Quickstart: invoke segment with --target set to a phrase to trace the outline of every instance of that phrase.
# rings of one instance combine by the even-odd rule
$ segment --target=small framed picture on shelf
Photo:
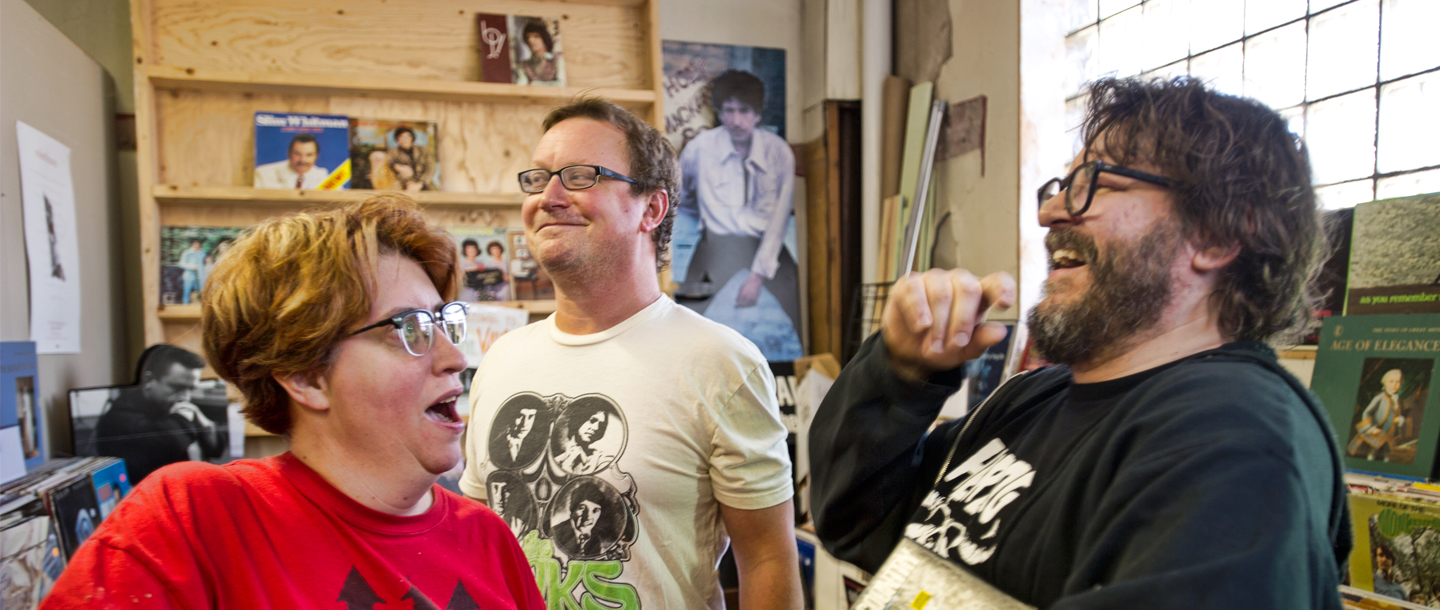
[[[563,51],[558,19],[512,15],[478,14],[476,19],[480,40],[481,64],[481,80],[485,82],[510,83],[526,85],[565,86],[566,82]]]

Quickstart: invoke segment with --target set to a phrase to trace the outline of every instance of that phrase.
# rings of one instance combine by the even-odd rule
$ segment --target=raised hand
[[[924,381],[936,372],[951,369],[979,356],[988,348],[1004,339],[1006,332],[1003,324],[984,321],[991,308],[1007,309],[1014,304],[1016,292],[1015,280],[1007,273],[1000,272],[978,279],[968,271],[932,269],[923,273],[912,273],[896,282],[889,293],[882,319],[882,332],[889,354],[891,368],[902,377],[914,381]]]

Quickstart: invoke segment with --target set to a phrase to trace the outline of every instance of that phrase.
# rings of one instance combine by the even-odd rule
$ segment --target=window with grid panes
[[[1257,99],[1280,112],[1309,148],[1316,189],[1323,208],[1336,209],[1374,200],[1440,191],[1440,45],[1433,40],[1440,21],[1440,0],[1069,0],[1068,9],[1066,112],[1075,152],[1080,151],[1079,127],[1087,101],[1083,85],[1101,76],[1194,76],[1223,92]]]

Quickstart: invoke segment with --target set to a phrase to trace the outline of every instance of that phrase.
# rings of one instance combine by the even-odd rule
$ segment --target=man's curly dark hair
[[[1239,245],[1239,255],[1224,269],[1211,298],[1219,313],[1220,331],[1237,340],[1288,341],[1306,328],[1319,301],[1314,282],[1325,248],[1306,147],[1278,113],[1256,101],[1214,92],[1195,79],[1182,77],[1171,80],[1131,78],[1098,80],[1089,86],[1089,108],[1081,131],[1087,151],[1099,140],[1105,152],[1121,165],[1147,160],[1172,182],[1175,209],[1187,238],[1198,247]]]

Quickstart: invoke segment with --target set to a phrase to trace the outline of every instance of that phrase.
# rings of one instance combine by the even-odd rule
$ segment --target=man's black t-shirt
[[[954,380],[943,374],[929,384],[909,385],[889,371],[884,344],[872,337],[831,390],[811,427],[811,457],[817,530],[831,553],[874,571],[903,533],[1029,604],[1060,608],[1178,607],[1339,608],[1336,584],[1351,543],[1337,448],[1319,404],[1275,363],[1273,354],[1261,344],[1231,344],[1128,377],[1095,384],[1074,384],[1066,367],[1050,367],[1012,379],[965,420],[945,423],[926,433]]]

